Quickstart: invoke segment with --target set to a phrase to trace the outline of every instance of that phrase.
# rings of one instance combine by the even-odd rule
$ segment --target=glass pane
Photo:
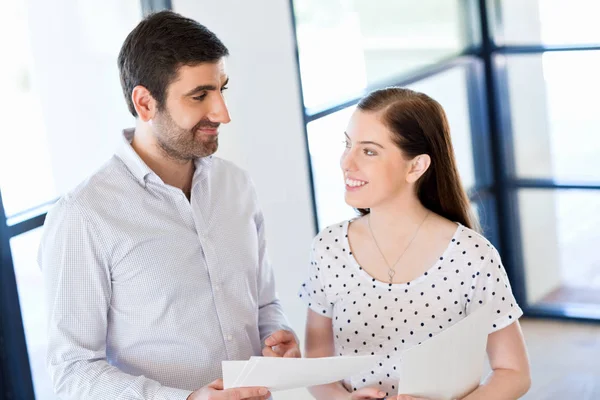
[[[496,203],[495,198],[489,194],[475,195],[471,200],[471,204],[477,216],[481,228],[481,232],[496,248],[502,255],[502,250],[500,246],[498,231],[498,223]]]
[[[597,77],[600,66],[600,51],[582,51],[580,52],[553,52],[531,55],[510,56],[506,60],[517,175],[526,178],[549,178],[559,180],[587,180],[598,181],[600,177],[600,115],[599,111],[600,101],[597,95],[600,91],[600,81]]]
[[[600,213],[600,191],[588,190],[538,190],[528,189],[520,191],[518,195],[523,245],[528,302],[535,304],[546,303],[597,308],[600,304],[600,259],[597,248],[600,241]]]
[[[344,198],[345,187],[339,162],[344,149],[344,132],[351,115],[355,108],[354,106],[311,122],[307,126],[309,149],[316,203],[318,221],[320,230],[334,223],[357,216],[355,211],[345,203]]]
[[[21,309],[33,381],[37,400],[53,400],[58,399],[53,393],[53,387],[45,365],[47,342],[47,331],[46,308],[42,274],[36,260],[38,248],[43,228],[36,229],[12,238],[10,242]]]
[[[340,157],[344,149],[343,143],[344,139],[343,133],[355,107],[353,106],[311,122],[307,126],[309,146],[313,176],[319,226],[321,228],[356,215],[353,209],[346,205],[344,201],[344,193],[345,189],[341,170],[339,164]],[[411,89],[422,91],[440,102],[445,109],[448,117],[460,175],[467,190],[471,188],[475,182],[471,138],[469,111],[469,105],[467,95],[465,68],[459,66],[411,85]]]
[[[129,115],[121,92],[116,60],[122,42],[141,17],[140,0],[113,0],[101,1],[67,0],[61,2],[0,0],[3,18],[0,27],[0,52],[10,60],[0,63],[0,86],[4,90],[0,100],[0,119],[3,125],[0,138],[0,181],[6,213],[10,216],[52,200],[59,196],[82,180],[111,156],[118,143],[121,129],[133,125],[133,118]]]
[[[424,0],[417,2],[410,0],[360,0],[348,1],[294,0],[296,26],[304,100],[307,108],[317,107],[350,96],[370,86],[433,63],[462,51],[471,41],[468,12],[464,2],[459,0]]]
[[[561,45],[600,44],[600,31],[597,26],[597,17],[600,12],[600,3],[596,0],[571,0],[567,2],[563,0],[488,0],[488,8],[495,11],[493,18],[495,22],[495,40],[498,44],[513,45]]]

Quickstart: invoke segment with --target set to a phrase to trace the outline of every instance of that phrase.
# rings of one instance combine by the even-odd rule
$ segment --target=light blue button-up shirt
[[[56,391],[63,399],[155,399],[186,399],[190,392],[221,377],[221,360],[244,360],[261,353],[264,339],[276,330],[289,328],[276,295],[273,274],[266,252],[263,215],[259,209],[253,186],[246,173],[229,162],[215,157],[197,159],[189,202],[181,190],[165,184],[140,158],[130,145],[133,131],[126,131],[123,147],[97,173],[61,199],[47,216],[38,259],[44,275],[49,337],[47,364]]]

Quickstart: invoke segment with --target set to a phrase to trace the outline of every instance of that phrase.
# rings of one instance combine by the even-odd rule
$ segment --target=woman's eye
[[[351,147],[349,141],[347,140],[345,140],[341,143],[345,143],[344,144],[346,148],[350,148]]]
[[[364,154],[370,156],[376,156],[374,155],[378,154],[373,151],[368,149],[364,149]]]

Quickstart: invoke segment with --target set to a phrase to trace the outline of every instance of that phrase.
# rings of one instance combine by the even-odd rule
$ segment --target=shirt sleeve
[[[258,325],[260,338],[262,346],[264,347],[264,341],[273,333],[279,330],[287,330],[295,335],[297,343],[299,343],[297,336],[289,324],[277,294],[273,269],[268,255],[267,248],[264,216],[258,204],[258,197],[252,179],[245,173],[246,180],[254,206],[254,222],[257,230],[258,256],[258,274],[257,278],[258,296]]]
[[[494,247],[490,245],[490,249],[486,254],[482,256],[478,268],[473,271],[471,288],[466,307],[467,315],[473,312],[484,305],[491,303],[491,309],[495,317],[490,328],[490,333],[503,329],[517,320],[524,314],[514,298],[509,280],[498,253]]]
[[[283,309],[277,295],[273,270],[267,255],[263,213],[259,211],[256,216],[256,220],[259,249],[259,280],[258,284],[259,296],[259,330],[261,341],[264,347],[264,342],[268,336],[278,330],[286,330],[291,332],[295,335],[286,318]]]
[[[317,241],[316,238],[313,242],[308,271],[308,277],[302,285],[299,291],[298,295],[307,305],[310,309],[319,314],[331,318],[333,313],[333,304],[328,298],[326,290],[326,286],[324,280],[325,278],[322,273],[319,258]]]
[[[101,236],[88,221],[77,205],[60,200],[47,218],[37,260],[43,272],[48,321],[48,338],[47,365],[56,394],[62,399],[133,400],[151,399],[156,400],[185,400],[191,391],[163,386],[158,382],[142,376],[132,376],[107,363],[106,352],[107,318],[111,295],[111,278],[107,253],[103,247]]]

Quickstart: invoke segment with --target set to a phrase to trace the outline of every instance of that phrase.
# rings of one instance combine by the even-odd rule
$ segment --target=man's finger
[[[274,351],[271,347],[264,347],[262,351],[263,356],[268,357],[281,357],[281,355],[280,355]]]
[[[269,391],[265,388],[257,387],[247,387],[245,388],[234,388],[225,390],[222,392],[225,400],[230,400],[249,399],[255,397],[262,397],[266,395]]]
[[[207,385],[208,388],[219,390],[223,390],[224,386],[223,385],[223,381],[222,379],[218,379],[214,381]]]
[[[265,344],[269,346],[274,346],[281,343],[286,343],[291,341],[295,341],[295,337],[294,336],[291,332],[284,330],[279,330],[270,335],[265,341]]]
[[[297,347],[293,347],[289,349],[288,349],[283,356],[285,358],[300,358],[301,356],[299,349]]]

